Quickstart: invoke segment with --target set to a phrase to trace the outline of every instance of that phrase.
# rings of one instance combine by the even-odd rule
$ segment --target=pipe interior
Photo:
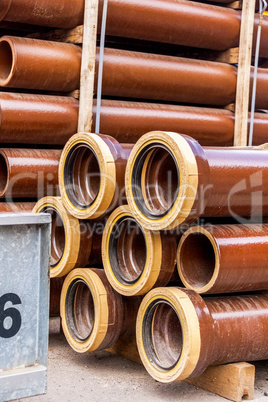
[[[13,63],[13,56],[11,47],[9,43],[5,41],[1,41],[3,42],[0,42],[0,61],[1,59],[0,68],[0,80],[3,81],[7,80],[11,72]]]
[[[162,371],[167,371],[172,369],[178,362],[182,353],[183,345],[183,333],[180,319],[174,307],[168,302],[164,300],[159,299],[150,305],[145,314],[143,322],[143,341],[148,360],[158,369]]]
[[[51,251],[50,264],[52,268],[56,266],[61,260],[64,253],[66,241],[65,234],[64,224],[60,214],[56,209],[51,206],[44,207],[40,212],[49,213],[52,219],[51,240]]]
[[[145,267],[147,256],[147,248],[144,233],[140,225],[131,217],[124,217],[115,224],[110,236],[109,245],[109,255],[110,265],[116,278],[122,283],[130,285],[136,282],[142,274]]]
[[[75,340],[79,342],[83,342],[87,340],[90,336],[92,332],[94,326],[95,318],[95,310],[93,297],[89,287],[86,282],[82,279],[78,279],[73,282],[70,285],[67,292],[65,306],[66,317],[66,321],[69,331],[71,335]]]
[[[8,168],[6,160],[2,154],[0,154],[0,193],[2,193],[4,192],[7,185],[8,179]]]
[[[144,148],[137,157],[133,171],[132,183],[134,196],[136,202],[142,212],[147,216],[157,219],[167,214],[174,204],[179,192],[180,180],[180,175],[178,166],[171,151],[166,147],[161,144],[154,144]]]
[[[208,284],[212,277],[215,269],[216,259],[215,252],[210,240],[205,234],[201,233],[193,232],[188,235],[185,239],[182,245],[180,255],[180,261],[179,261],[182,273],[183,276],[192,287],[196,287],[198,288],[203,287]]]
[[[64,173],[65,177],[66,189],[69,198],[76,207],[80,209],[84,209],[91,206],[97,197],[99,192],[101,179],[101,174],[97,156],[96,155],[92,148],[85,144],[80,144],[71,150],[66,160]]]

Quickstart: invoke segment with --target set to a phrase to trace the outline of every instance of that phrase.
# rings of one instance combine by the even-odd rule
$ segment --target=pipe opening
[[[91,147],[85,144],[79,144],[72,148],[67,157],[64,168],[64,174],[65,188],[69,199],[75,207],[82,210],[90,207],[94,202],[98,196],[101,182],[101,173],[97,155]]]
[[[46,206],[39,212],[49,213],[52,219],[51,240],[51,249],[50,266],[53,268],[58,265],[62,258],[65,250],[65,246],[66,242],[64,224],[61,216],[57,210],[51,206]]]
[[[161,144],[155,143],[142,149],[137,156],[133,169],[132,180],[132,189],[135,202],[141,212],[146,216],[152,219],[158,219],[166,215],[172,208],[178,196],[180,183],[180,177],[179,168],[172,152],[167,147]]]
[[[168,371],[174,368],[178,362],[181,356],[183,347],[183,334],[181,322],[178,314],[171,303],[163,299],[157,299],[150,304],[145,313],[142,325],[142,333],[144,349],[148,359],[154,367],[161,371]]]
[[[66,323],[69,331],[72,337],[78,342],[85,342],[90,336],[92,332],[94,326],[95,318],[95,310],[93,297],[89,287],[85,281],[81,279],[74,279],[70,284],[67,291],[65,303],[65,307]]]
[[[8,183],[8,178],[9,174],[8,173],[8,169],[7,162],[5,158],[1,153],[0,155],[0,194],[3,195],[7,187]]]
[[[193,232],[188,235],[185,239],[181,247],[180,252],[180,260],[179,262],[181,271],[183,276],[190,286],[198,288],[206,286],[208,284],[212,277],[215,269],[216,261],[215,251],[209,239],[205,234]]]
[[[7,41],[3,41],[1,42],[0,43],[0,58],[1,62],[0,69],[0,80],[2,81],[6,81],[11,73],[13,64],[13,55],[11,46]]]
[[[108,248],[110,266],[114,274],[119,282],[126,285],[131,285],[138,281],[144,270],[147,258],[147,247],[144,233],[141,227],[132,217],[128,216],[120,219],[115,223],[111,232],[109,240],[109,250]]]

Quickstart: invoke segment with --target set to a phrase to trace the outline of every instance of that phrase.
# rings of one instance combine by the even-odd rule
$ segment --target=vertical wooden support
[[[241,22],[239,52],[239,59],[237,79],[236,104],[235,111],[235,123],[234,146],[247,146],[248,122],[249,99],[250,79],[251,60],[252,56],[253,36],[255,5],[255,1],[249,0],[244,0],[243,2]]]
[[[79,118],[78,127],[78,132],[91,132],[92,123],[93,101],[94,88],[95,70],[96,44],[97,36],[98,5],[99,0],[85,0],[85,8],[84,25],[83,38],[82,61],[81,70],[80,93]]]

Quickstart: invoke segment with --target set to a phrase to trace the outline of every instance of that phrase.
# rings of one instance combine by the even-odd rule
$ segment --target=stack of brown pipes
[[[0,41],[0,137],[3,147],[0,151],[0,197],[18,199],[17,210],[33,207],[27,201],[36,200],[35,213],[46,212],[52,215],[51,274],[56,295],[51,300],[51,314],[58,314],[59,289],[62,285],[60,309],[64,334],[72,348],[81,353],[113,348],[119,352],[133,346],[147,370],[157,381],[168,382],[199,376],[210,365],[246,360],[251,361],[268,359],[268,295],[256,292],[268,289],[268,273],[265,264],[268,247],[268,225],[249,223],[268,215],[268,149],[256,146],[267,142],[268,114],[255,113],[254,149],[226,148],[234,143],[234,114],[223,107],[235,102],[237,71],[234,65],[203,59],[178,57],[182,46],[203,52],[220,52],[239,45],[241,12],[224,7],[183,0],[109,0],[107,26],[107,46],[104,52],[100,125],[102,134],[88,133],[77,133],[78,101],[67,94],[80,87],[81,48],[76,45],[22,37],[3,36]],[[39,0],[37,13],[35,0],[5,0],[0,9],[0,20],[7,22],[57,28],[71,28],[83,23],[84,0]],[[268,110],[268,71],[260,67],[258,72],[256,108]],[[196,226],[199,217],[208,218],[232,218],[236,224]],[[268,20],[263,17],[260,57],[268,59]],[[172,50],[164,55],[156,51],[159,44]],[[103,1],[100,0],[98,29],[100,33]],[[140,51],[135,51],[133,39],[139,41]],[[256,14],[254,40],[259,20]],[[96,67],[98,72],[99,52],[97,48]],[[97,111],[95,101],[93,113],[94,123]],[[213,297],[199,296],[220,293]],[[112,48],[110,43],[117,43],[117,48]],[[96,72],[95,89],[99,80]],[[2,210],[10,210],[6,203]]]

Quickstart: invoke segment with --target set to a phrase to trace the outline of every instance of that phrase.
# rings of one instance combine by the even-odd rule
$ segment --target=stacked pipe
[[[50,213],[52,217],[51,260],[50,275],[62,285],[60,309],[64,334],[71,347],[80,353],[112,348],[121,350],[136,341],[140,357],[148,372],[158,381],[169,382],[198,376],[210,365],[243,360],[254,361],[268,358],[268,296],[256,292],[267,289],[268,281],[264,264],[267,245],[267,225],[243,225],[249,217],[268,215],[268,186],[267,149],[215,148],[233,144],[234,115],[222,108],[235,101],[237,77],[236,66],[205,60],[153,53],[139,52],[126,48],[124,38],[197,48],[221,51],[238,46],[241,12],[226,8],[181,0],[132,0],[110,0],[106,34],[119,38],[120,48],[105,47],[102,86],[104,99],[101,106],[101,134],[76,133],[78,102],[67,94],[79,88],[81,59],[81,48],[76,45],[8,36],[0,39],[0,107],[1,114],[0,135],[9,147],[0,151],[0,195],[16,196],[21,203],[28,198],[38,199],[33,211]],[[40,0],[37,13],[35,2],[27,0],[27,8],[21,13],[23,0],[6,0],[0,14],[3,20],[51,27],[70,28],[82,23],[84,2],[80,0],[58,4],[49,0]],[[268,75],[266,69],[259,68],[256,105],[260,109],[268,109]],[[266,113],[255,113],[254,145],[265,143],[268,120]],[[191,226],[200,218],[231,217],[236,218],[236,225],[210,226]],[[268,19],[264,18],[260,51],[261,57],[268,58]],[[37,145],[38,149],[17,149],[17,144]],[[42,171],[45,177],[44,186],[40,188],[37,176]],[[201,298],[203,294],[219,293],[219,296]],[[97,49],[96,66],[98,71],[100,49]],[[99,17],[102,13],[103,1],[100,1]],[[255,292],[249,294],[230,294],[235,292]],[[95,101],[93,113],[96,118],[97,109]],[[255,17],[255,38],[258,21]],[[52,314],[59,313],[52,305]],[[60,292],[55,291],[55,301]],[[96,72],[95,91],[98,78]]]

